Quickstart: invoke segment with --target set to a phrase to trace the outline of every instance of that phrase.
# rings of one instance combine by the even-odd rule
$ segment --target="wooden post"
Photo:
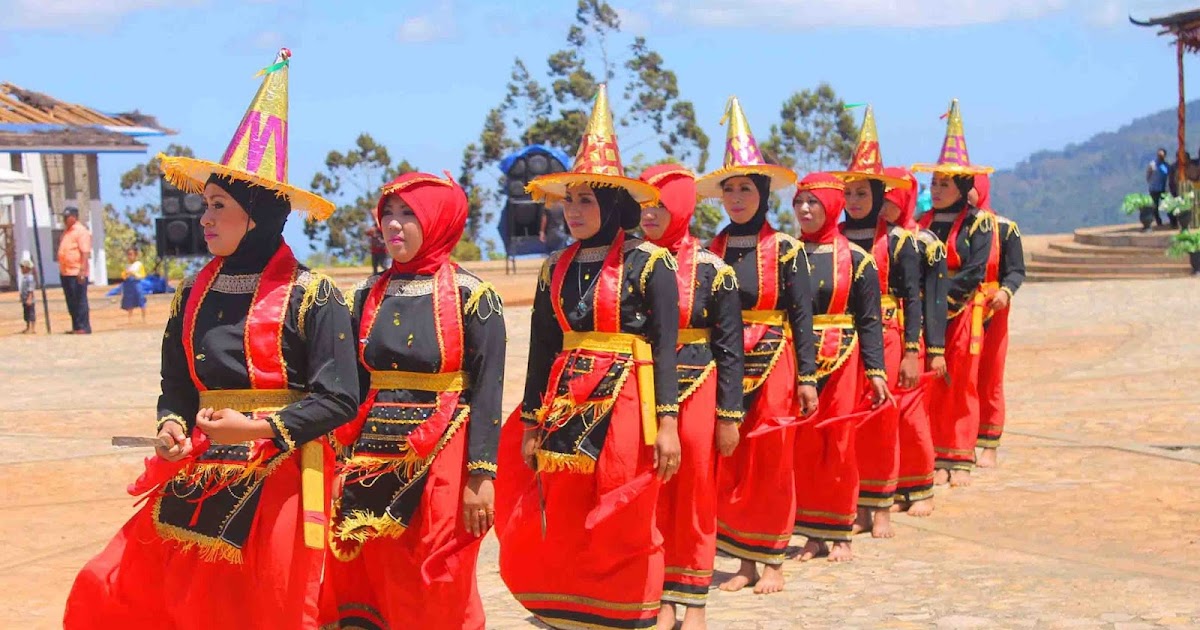
[[[1185,162],[1186,142],[1185,126],[1186,118],[1184,71],[1183,61],[1184,57],[1184,47],[1182,34],[1178,34],[1176,42],[1178,81],[1178,140],[1176,177],[1181,184],[1186,178],[1186,171],[1187,163]]]

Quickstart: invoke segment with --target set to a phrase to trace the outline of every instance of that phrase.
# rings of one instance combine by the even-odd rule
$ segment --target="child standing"
[[[20,300],[23,307],[24,321],[26,326],[21,334],[36,334],[36,314],[34,293],[36,286],[36,280],[33,269],[34,265],[32,259],[27,255],[20,261],[20,279],[19,284]]]
[[[141,285],[141,281],[146,275],[144,266],[138,257],[138,249],[131,247],[126,250],[127,265],[122,274],[123,279],[121,308],[127,312],[129,322],[132,323],[133,312],[134,308],[140,308],[143,322],[146,322],[146,302]]]

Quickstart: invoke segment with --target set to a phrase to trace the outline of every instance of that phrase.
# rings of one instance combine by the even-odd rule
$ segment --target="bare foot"
[[[935,472],[935,477],[934,481],[935,485],[947,485],[950,480],[950,474],[949,470],[943,469],[937,469]]]
[[[779,592],[783,590],[785,581],[783,573],[782,565],[764,565],[764,570],[761,578],[755,586],[754,593],[759,594],[769,594]]]
[[[757,573],[755,563],[750,561],[742,560],[739,570],[735,575],[726,581],[719,585],[719,589],[727,592],[736,592],[750,585],[756,584],[759,579],[759,574]]]
[[[823,557],[829,555],[829,549],[825,541],[809,538],[806,543],[797,559],[801,562],[806,562],[818,557]]]
[[[967,487],[971,485],[971,470],[955,470],[950,480],[951,487]]]
[[[871,529],[872,525],[871,508],[858,507],[857,512],[856,519],[852,527],[851,534],[855,536]]]
[[[983,448],[977,460],[976,465],[981,468],[991,468],[997,466],[997,448]]]
[[[689,607],[685,608],[685,613],[684,620],[682,624],[682,630],[707,630],[706,619],[706,608],[702,607]]]
[[[890,520],[890,509],[874,509],[873,522],[871,532],[872,538],[893,538],[895,533]]]
[[[828,561],[833,562],[847,562],[853,560],[853,555],[850,542],[843,541],[833,542],[832,548],[828,557]]]
[[[674,630],[676,621],[676,609],[674,603],[663,602],[657,619],[657,630]]]
[[[888,510],[892,513],[898,513],[905,512],[909,509],[910,505],[907,501],[901,501],[897,500]]]
[[[927,517],[931,515],[934,509],[933,498],[916,501],[911,503],[907,511],[908,515],[916,517]]]

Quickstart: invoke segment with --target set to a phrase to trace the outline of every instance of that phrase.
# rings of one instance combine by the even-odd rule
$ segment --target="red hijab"
[[[977,174],[974,178],[974,187],[978,195],[978,199],[975,207],[985,210],[992,210],[990,203],[990,176],[987,174]]]
[[[906,180],[911,185],[907,188],[894,188],[885,192],[885,199],[899,206],[900,212],[895,224],[905,230],[914,231],[918,228],[915,217],[918,193],[918,186],[915,176],[907,169],[899,167],[889,167],[884,170],[885,175]]]
[[[660,192],[660,204],[666,209],[670,216],[668,225],[660,238],[651,240],[654,244],[667,249],[673,253],[677,253],[690,236],[689,227],[695,209],[697,197],[694,173],[679,164],[663,164],[650,167],[641,174],[640,179],[658,188]]]
[[[797,185],[796,197],[802,192],[810,192],[818,198],[825,211],[825,221],[817,232],[807,233],[802,232],[801,238],[804,242],[819,243],[831,243],[839,233],[838,226],[838,219],[845,207],[844,182],[839,178],[829,173],[819,172],[806,175]]]
[[[376,206],[375,217],[382,230],[381,219],[382,210],[388,199],[394,194],[411,207],[422,229],[423,239],[416,256],[408,262],[402,263],[393,260],[391,268],[394,273],[430,275],[449,262],[450,254],[461,238],[464,231],[468,212],[468,202],[466,194],[446,171],[446,180],[427,173],[412,172],[399,176],[383,187],[383,195]]]

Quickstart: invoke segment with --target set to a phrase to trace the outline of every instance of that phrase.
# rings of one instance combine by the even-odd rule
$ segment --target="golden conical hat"
[[[852,157],[848,170],[830,172],[834,175],[848,182],[863,179],[874,179],[882,182],[889,188],[908,188],[911,184],[906,180],[891,177],[885,174],[880,148],[876,124],[872,106],[868,104],[866,108],[855,151]]]
[[[945,138],[937,164],[914,164],[911,169],[916,172],[928,172],[952,175],[972,175],[989,173],[993,171],[992,167],[975,166],[970,163],[965,138],[962,119],[957,98],[953,99],[950,105]]]
[[[701,197],[712,198],[721,196],[721,182],[731,177],[755,174],[770,177],[772,192],[795,184],[797,177],[792,170],[780,165],[768,164],[765,160],[751,131],[748,121],[736,96],[731,96],[727,102],[725,113],[719,124],[727,124],[727,137],[722,167],[699,178],[696,183],[698,193]]]

